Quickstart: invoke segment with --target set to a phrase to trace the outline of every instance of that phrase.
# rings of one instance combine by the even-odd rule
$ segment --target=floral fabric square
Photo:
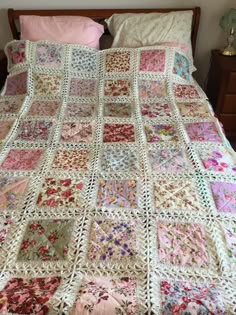
[[[90,117],[93,115],[94,111],[94,104],[85,104],[87,103],[81,104],[73,103],[69,103],[67,106],[65,113],[65,117],[71,118],[75,118]]]
[[[36,169],[43,155],[44,150],[38,149],[11,149],[7,155],[5,159],[1,165],[0,169],[11,170],[32,170]]]
[[[0,98],[0,115],[11,114],[17,114],[19,111],[23,103],[24,99],[25,98],[18,97],[20,98],[15,99],[17,98],[10,99],[12,98],[2,100],[2,102]]]
[[[96,94],[96,80],[88,79],[84,79],[72,78],[70,82],[70,95],[81,97],[94,97]]]
[[[147,125],[144,127],[147,141],[148,142],[154,143],[154,142],[173,141],[178,141],[178,134],[176,126],[172,124],[164,125],[165,124],[162,124],[158,125]]]
[[[218,142],[222,142],[221,138],[214,122],[198,122],[194,123],[186,123],[185,126],[187,133],[191,141],[203,141]]]
[[[200,98],[200,96],[198,92],[193,85],[186,85],[178,84],[174,84],[174,94],[176,98],[185,99],[196,99]]]
[[[70,123],[64,123],[62,127],[61,134],[61,140],[65,142],[72,142],[91,143],[93,139],[93,127],[92,123],[80,123],[76,122]]]
[[[210,171],[223,172],[236,172],[236,158],[234,154],[229,150],[225,147],[215,150],[212,149],[202,150],[198,152],[202,162],[204,168]]]
[[[33,116],[55,116],[57,113],[60,106],[60,103],[57,101],[34,101],[32,104],[28,113],[28,115]]]
[[[103,153],[101,161],[101,168],[103,172],[115,172],[113,173],[122,172],[134,172],[139,170],[138,153],[129,149],[129,148],[110,148],[106,150]]]
[[[0,306],[0,313],[3,314],[9,313],[13,314],[38,315],[44,315],[48,314],[49,308],[49,303],[57,289],[60,284],[61,278],[59,277],[48,277],[46,278],[12,278],[8,281],[6,285],[0,292],[0,297],[1,301]]]
[[[213,197],[216,207],[219,212],[230,213],[236,213],[236,184],[232,183],[222,182],[215,182],[210,184],[211,189]]]
[[[38,74],[34,73],[34,79],[33,77],[35,88],[35,95],[38,96],[59,96],[61,92],[62,81],[62,77],[58,75],[40,74]]]
[[[128,96],[126,97],[130,96],[131,90],[131,85],[130,81],[126,80],[105,80],[104,87],[104,95],[107,96],[111,97]]]
[[[55,155],[52,166],[52,169],[62,170],[71,171],[73,170],[78,171],[86,171],[88,170],[89,162],[89,157],[90,153],[89,150],[58,150]]]
[[[25,191],[28,185],[28,179],[23,177],[0,177],[0,210],[5,210],[3,209],[12,210],[16,209],[23,197],[25,193]]]
[[[207,252],[207,245],[205,232],[201,225],[197,224],[181,223],[159,222],[157,225],[157,230],[158,254],[160,262],[165,263],[170,263],[176,265],[186,266],[193,267],[205,267],[209,264],[209,260]]]
[[[132,108],[130,103],[105,103],[104,105],[104,109],[103,113],[105,117],[113,117],[126,118],[131,117],[132,113]]]
[[[52,261],[65,260],[66,258],[70,241],[73,227],[73,220],[60,220],[57,219],[53,220],[40,220],[30,221],[27,226],[23,239],[21,243],[19,252],[17,257],[18,261]]]
[[[201,284],[186,282],[175,281],[175,282],[162,281],[160,289],[161,295],[162,315],[170,315],[174,314],[179,315],[189,314],[200,315],[214,315],[212,314],[226,315],[227,313],[225,306],[220,295],[219,291],[214,284]]]
[[[140,71],[163,72],[165,71],[165,50],[147,50],[141,52],[140,61]]]
[[[77,207],[81,206],[82,200],[82,193],[84,186],[83,180],[78,180],[68,178],[64,179],[46,178],[43,184],[40,192],[37,199],[37,206],[40,207]]]
[[[71,64],[72,70],[79,71],[89,72],[96,71],[97,69],[97,53],[95,52],[85,51],[81,49],[74,48],[73,50],[72,48],[72,60]]]
[[[137,192],[137,181],[133,180],[100,180],[99,183],[97,195],[97,207],[117,207],[136,208],[138,207]]]
[[[166,85],[164,80],[162,79],[156,79],[155,81],[151,80],[139,80],[139,97],[142,98],[148,98],[165,97],[166,95]]]
[[[57,68],[61,66],[62,65],[63,51],[63,47],[60,45],[51,44],[45,43],[38,43],[36,49],[36,54],[35,59],[36,65],[38,65],[48,67]]]
[[[191,165],[186,153],[186,151],[181,149],[164,149],[160,150],[151,150],[148,152],[148,156],[152,171],[154,172],[161,173],[179,173],[192,170],[191,169]]]
[[[0,141],[5,139],[11,129],[11,128],[13,125],[14,121],[10,120],[6,120],[4,121],[0,121]]]
[[[198,102],[190,102],[186,103],[177,103],[180,113],[182,117],[191,117],[195,118],[197,117],[202,118],[206,118],[211,116],[211,115],[208,108],[208,104],[205,102],[206,103]]]
[[[141,112],[143,117],[151,118],[166,117],[170,117],[171,115],[171,110],[169,105],[167,104],[169,103],[162,103],[156,102],[158,103],[149,103],[151,104],[145,103],[141,104]]]
[[[92,314],[115,315],[121,315],[125,314],[129,315],[133,315],[137,314],[137,298],[136,296],[137,284],[135,279],[127,277],[116,278],[106,277],[87,277],[83,279],[78,294],[78,299],[75,304],[72,315],[87,315],[88,313]]]
[[[135,136],[134,125],[130,124],[104,124],[103,138],[103,142],[135,142]]]
[[[8,75],[6,82],[6,86],[5,95],[13,96],[18,95],[23,95],[27,93],[27,76],[28,76],[27,72],[23,72],[15,75],[9,76]]]
[[[236,224],[235,226],[227,227],[227,229],[225,229],[225,236],[227,247],[227,251],[228,257],[232,265],[236,266]]]
[[[106,61],[105,65],[107,73],[108,72],[126,72],[130,70],[130,53],[128,52],[111,52],[106,54]]]
[[[183,180],[166,180],[158,181],[154,183],[154,201],[156,209],[171,209],[178,210],[199,211],[201,207],[198,200],[198,196],[197,192],[198,190],[195,184],[192,180],[182,179]]]
[[[51,133],[52,126],[53,124],[52,122],[44,121],[22,121],[19,126],[17,135],[16,140],[31,141],[46,141],[48,140]]]
[[[12,224],[12,222],[9,218],[8,220],[3,220],[5,221],[1,220],[0,223],[0,249],[3,246],[8,234]]]
[[[175,74],[178,76],[179,76],[188,81],[190,80],[190,67],[188,59],[184,56],[179,53],[175,53],[174,65],[173,72]]]
[[[124,261],[129,262],[134,261],[137,255],[136,232],[136,226],[135,222],[130,221],[126,222],[119,222],[111,220],[98,220],[93,223],[91,228],[88,247],[88,251],[87,256],[90,261],[106,262],[115,261]]]
[[[22,63],[26,61],[25,48],[26,50],[26,42],[24,41],[14,41],[16,42],[12,42],[11,44],[7,46],[7,53],[10,63],[10,67],[17,64]]]

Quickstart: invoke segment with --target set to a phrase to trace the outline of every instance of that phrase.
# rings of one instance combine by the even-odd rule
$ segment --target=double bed
[[[9,10],[9,22],[15,40],[6,45],[9,75],[0,96],[0,267],[0,314],[59,314],[134,315],[138,314],[191,315],[236,314],[236,157],[203,91],[192,76],[194,65],[192,57],[195,53],[200,14],[200,8],[184,9],[94,10]],[[182,43],[164,40],[159,44],[135,47],[114,46],[115,34],[112,48],[108,47],[112,41],[107,26],[100,40],[100,50],[83,45],[44,40],[34,41],[20,38],[19,17],[23,15],[38,16],[76,16],[89,17],[103,25],[113,14],[134,13],[169,13],[180,14],[191,11],[190,48]],[[167,33],[163,25],[162,32]]]

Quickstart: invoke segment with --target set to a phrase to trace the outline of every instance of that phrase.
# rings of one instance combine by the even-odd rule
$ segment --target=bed
[[[0,161],[0,314],[66,314],[129,315],[144,314],[185,315],[236,314],[236,157],[204,93],[192,76],[194,68],[191,55],[195,51],[200,15],[200,8],[186,9],[92,10],[9,10],[9,21],[15,41],[8,43],[5,49],[8,59],[9,74],[0,97],[0,138],[1,142]],[[35,41],[21,40],[17,21],[21,15],[59,16],[85,16],[102,23],[114,13],[171,12],[192,11],[191,52],[183,45],[163,43],[135,48],[107,47],[109,32],[105,31],[100,43],[104,49],[100,50],[77,44],[66,44],[45,40]]]

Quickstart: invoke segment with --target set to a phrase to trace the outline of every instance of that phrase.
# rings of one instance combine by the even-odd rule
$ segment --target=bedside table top
[[[225,56],[221,54],[219,50],[212,50],[212,55],[214,62],[215,62],[222,68],[229,71],[236,71],[236,56]]]

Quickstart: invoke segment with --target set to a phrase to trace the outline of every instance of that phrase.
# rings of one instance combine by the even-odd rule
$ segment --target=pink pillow
[[[36,41],[41,40],[50,40],[63,43],[79,44],[99,49],[99,39],[104,31],[104,26],[95,22],[91,18],[79,16],[44,16],[46,17],[38,16],[32,16],[20,16],[21,39],[26,40]]]

